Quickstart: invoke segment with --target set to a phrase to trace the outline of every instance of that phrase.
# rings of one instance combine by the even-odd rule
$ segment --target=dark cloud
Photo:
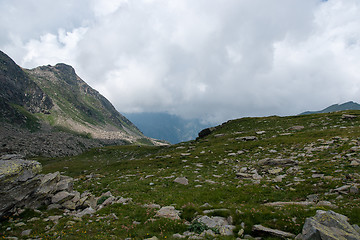
[[[18,63],[26,67],[59,62],[66,62],[74,66],[80,76],[112,101],[120,112],[165,111],[185,117],[196,117],[216,122],[242,116],[281,115],[294,114],[310,109],[316,109],[334,103],[350,100],[358,101],[360,83],[358,79],[360,72],[359,66],[360,44],[360,3],[356,0],[331,0],[326,2],[319,0],[283,0],[271,1],[253,0],[199,1],[181,0],[164,1],[160,0],[126,1],[64,1],[50,5],[45,0],[25,1],[0,1],[0,6],[6,14],[2,16],[0,27],[7,35],[0,38],[0,47],[14,57]],[[35,8],[37,15],[26,13],[22,2],[26,2],[29,9]],[[5,20],[14,22],[14,30],[5,24]],[[21,26],[21,21],[26,21],[26,26]],[[34,32],[27,31],[33,26]],[[59,10],[52,12],[53,6]],[[66,20],[61,17],[65,14]]]

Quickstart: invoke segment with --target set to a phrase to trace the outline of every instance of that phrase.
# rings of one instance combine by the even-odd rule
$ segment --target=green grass
[[[11,104],[11,106],[15,109],[22,115],[23,115],[26,120],[22,125],[22,126],[26,128],[32,132],[39,130],[40,126],[39,120],[25,109],[24,107],[15,104]]]
[[[217,239],[234,239],[242,224],[246,234],[252,234],[251,229],[254,224],[260,224],[296,234],[300,233],[306,218],[315,215],[316,210],[333,210],[349,217],[351,224],[360,224],[360,195],[348,194],[340,198],[330,190],[343,185],[353,183],[360,183],[358,166],[350,166],[351,158],[360,159],[359,152],[351,152],[350,147],[359,145],[360,127],[360,111],[347,112],[359,116],[359,120],[341,120],[342,113],[323,114],[288,117],[247,118],[231,121],[217,128],[215,132],[205,138],[167,147],[145,146],[114,146],[96,149],[74,157],[35,159],[43,163],[43,173],[58,171],[77,179],[75,187],[80,192],[87,190],[98,196],[110,190],[113,195],[133,198],[132,203],[127,205],[115,204],[104,208],[91,217],[85,217],[82,221],[74,220],[70,217],[65,217],[50,231],[45,231],[46,223],[28,223],[26,227],[37,229],[30,237],[81,239],[86,236],[90,239],[122,239],[126,238],[139,239],[156,236],[160,239],[172,239],[172,234],[185,232],[190,227],[184,222],[191,221],[208,209],[228,209],[228,211],[214,211],[211,215],[227,217],[231,216],[236,227],[234,237],[217,237]],[[301,206],[271,207],[263,203],[282,201],[305,201],[309,194],[318,194],[321,201],[329,201],[339,207],[335,209],[322,206]],[[290,158],[297,162],[292,166],[279,166],[283,169],[280,174],[287,174],[281,182],[274,182],[275,175],[266,173],[275,166],[261,166],[259,160],[278,157],[283,159]],[[155,210],[142,207],[142,204],[156,203],[165,206],[172,205],[181,212],[181,220],[175,221],[155,218]],[[263,176],[259,183],[255,183],[250,179],[238,179],[235,173],[244,167],[256,172]],[[13,223],[8,222],[0,228],[0,232],[11,225],[13,230],[6,232],[7,236],[18,236],[24,228],[15,228]],[[189,185],[185,186],[173,182],[175,177],[185,176],[189,181]],[[257,136],[258,140],[245,142],[235,139],[242,136]],[[333,178],[328,180],[311,177],[315,173],[320,173]],[[302,130],[290,130],[295,125],[305,126]],[[109,217],[113,213],[120,219],[116,220]],[[89,178],[88,174],[98,174],[93,178]],[[266,131],[261,135],[255,134],[258,131]],[[228,154],[243,151],[235,156]],[[201,207],[207,202],[211,207]],[[23,221],[22,216],[13,221]],[[75,221],[70,227],[67,221]],[[308,153],[309,148],[318,149]],[[54,213],[45,211],[46,216]],[[202,227],[192,224],[193,228]],[[301,182],[294,181],[300,177]],[[328,148],[321,147],[328,144]]]

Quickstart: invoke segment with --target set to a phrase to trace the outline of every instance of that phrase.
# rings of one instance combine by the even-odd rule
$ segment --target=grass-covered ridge
[[[360,224],[360,193],[339,193],[333,189],[346,185],[359,188],[360,180],[360,110],[334,113],[283,117],[244,118],[230,121],[218,127],[210,135],[198,140],[165,147],[145,146],[117,146],[95,149],[75,157],[45,159],[38,159],[43,165],[44,173],[60,171],[77,179],[76,188],[80,192],[88,190],[98,196],[110,190],[114,195],[133,199],[129,205],[116,204],[105,207],[90,217],[85,217],[81,220],[64,215],[57,225],[39,220],[27,221],[39,213],[30,212],[2,224],[0,232],[4,232],[6,236],[20,236],[21,231],[32,228],[31,238],[59,239],[141,239],[156,236],[160,239],[172,239],[173,234],[203,227],[194,223],[189,225],[196,215],[205,215],[204,211],[214,209],[228,209],[206,213],[210,216],[215,215],[226,217],[231,217],[235,226],[234,237],[215,237],[219,239],[235,239],[240,229],[244,229],[245,234],[252,234],[251,229],[254,224],[260,224],[296,234],[300,233],[306,217],[314,216],[317,209],[331,209],[349,217],[351,224]],[[172,205],[181,212],[181,220],[168,220],[155,217],[155,210],[142,207],[152,203],[167,206]],[[275,202],[297,202],[306,201],[309,196],[314,194],[319,198],[311,205],[270,206]],[[189,181],[189,185],[182,185],[174,182],[175,177],[186,177]],[[44,216],[63,215],[59,210],[43,211]],[[248,136],[255,136],[255,140],[244,141]],[[352,114],[355,118],[344,118],[344,114]],[[25,226],[15,227],[18,222],[25,222]],[[111,218],[114,213],[118,219]],[[4,231],[10,226],[10,231]]]

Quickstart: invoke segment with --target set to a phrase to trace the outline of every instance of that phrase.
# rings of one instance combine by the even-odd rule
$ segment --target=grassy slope
[[[308,206],[304,207],[274,207],[264,206],[265,202],[286,201],[304,201],[309,194],[318,194],[321,200],[330,201],[339,207],[334,211],[347,215],[352,224],[360,224],[360,196],[351,194],[345,195],[338,199],[330,190],[348,183],[359,183],[359,166],[349,166],[352,158],[359,159],[359,153],[350,151],[350,147],[359,145],[358,138],[360,134],[360,111],[347,112],[359,117],[352,120],[342,120],[342,113],[337,113],[284,117],[246,118],[231,121],[217,128],[215,132],[203,139],[166,147],[148,147],[124,146],[95,149],[80,156],[55,159],[40,159],[46,172],[62,171],[66,174],[78,179],[76,188],[80,191],[89,190],[97,195],[110,190],[114,196],[133,197],[133,204],[125,205],[115,204],[100,210],[97,216],[83,218],[72,225],[68,225],[69,217],[63,218],[58,225],[48,232],[43,229],[50,223],[38,222],[27,223],[26,229],[30,228],[34,229],[32,237],[38,236],[52,238],[81,239],[86,235],[90,239],[123,239],[127,237],[141,239],[155,235],[161,239],[171,239],[173,233],[181,233],[187,230],[184,220],[191,220],[197,214],[208,208],[200,207],[205,203],[209,203],[214,208],[229,208],[231,213],[214,213],[226,216],[231,215],[236,226],[235,233],[239,231],[241,223],[245,223],[245,233],[251,233],[251,228],[255,223],[299,234],[306,217],[313,216],[318,209],[333,209],[329,207]],[[275,176],[268,173],[269,166],[260,166],[257,162],[263,158],[291,158],[298,162],[297,170],[290,171],[292,166],[284,166],[281,174],[287,174],[282,182],[273,182]],[[154,211],[140,206],[146,203],[156,203],[164,206],[173,204],[177,209],[182,211],[182,221],[163,220],[150,221],[154,216]],[[256,169],[263,178],[258,185],[251,180],[236,178],[236,172],[242,167]],[[189,180],[189,186],[175,184],[170,176],[186,176]],[[13,235],[19,234],[26,228],[14,228],[14,223],[5,223],[2,228],[13,227]],[[259,140],[246,142],[237,140],[239,136],[256,136]],[[311,177],[315,173],[321,173],[334,179],[328,180]],[[304,126],[304,129],[296,131],[288,128],[298,125]],[[120,220],[105,218],[111,213],[115,213]],[[24,221],[34,215],[30,214],[14,221]],[[99,174],[97,178],[86,178],[89,173]],[[306,147],[322,149],[308,153]],[[239,151],[245,151],[235,156],[228,155]],[[293,178],[302,178],[303,182],[295,182]],[[216,239],[233,239],[234,237],[220,237]],[[267,131],[261,135],[257,135],[256,131]],[[53,215],[57,212],[45,212],[45,214]],[[133,224],[133,220],[141,223],[139,225]],[[292,133],[289,135],[280,135],[284,133]]]

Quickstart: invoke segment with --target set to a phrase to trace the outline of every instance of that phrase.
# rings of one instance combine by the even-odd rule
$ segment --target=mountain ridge
[[[72,66],[62,63],[53,66],[49,65],[28,69],[21,68],[6,54],[0,51],[0,83],[2,87],[0,91],[0,116],[2,144],[7,147],[2,148],[1,151],[16,151],[21,148],[18,140],[10,141],[12,135],[15,139],[22,138],[37,142],[39,138],[49,137],[53,141],[57,141],[54,132],[65,132],[69,134],[99,141],[95,144],[88,144],[81,140],[76,142],[80,148],[84,145],[91,147],[107,144],[165,144],[154,139],[146,137],[134,124],[116,110],[108,100],[79,77]],[[31,132],[40,132],[32,137],[28,138]],[[28,149],[24,152],[39,152],[35,150]],[[71,139],[67,145],[71,148]],[[30,141],[24,144],[30,146]],[[25,129],[30,131],[27,135]],[[44,133],[42,137],[37,136]],[[4,142],[6,138],[9,142]],[[40,143],[35,145],[39,147]]]
[[[298,114],[301,115],[312,114],[323,113],[327,113],[339,111],[352,110],[360,110],[360,104],[357,103],[352,101],[349,101],[342,104],[334,104],[319,111],[308,111]]]

